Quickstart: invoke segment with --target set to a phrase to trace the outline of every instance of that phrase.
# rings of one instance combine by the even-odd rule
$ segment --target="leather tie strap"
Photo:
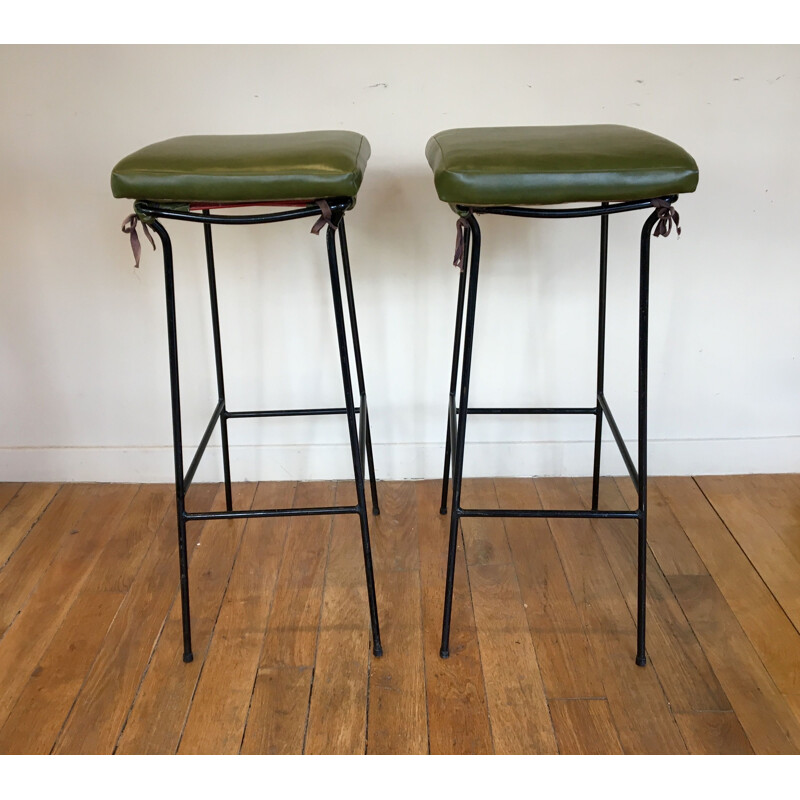
[[[669,202],[661,199],[654,199],[650,202],[657,210],[658,220],[653,233],[654,237],[662,236],[666,237],[671,233],[673,222],[679,238],[681,233],[681,228],[679,224],[679,214]]]
[[[135,260],[135,268],[139,267],[141,251],[141,247],[138,235],[136,231],[136,226],[139,219],[135,213],[127,217],[124,221],[121,229],[123,233],[129,234],[131,246]],[[147,223],[142,221],[143,230],[154,251],[156,248],[155,243],[150,233]]]
[[[323,200],[318,200],[314,202],[320,208],[321,214],[320,218],[318,218],[311,229],[311,233],[318,235],[325,225],[330,226],[333,230],[337,230],[337,225],[333,223],[331,209],[327,201]]]
[[[465,270],[466,242],[466,236],[469,230],[469,225],[465,217],[458,217],[457,222],[457,231],[456,244],[453,265],[458,268],[463,272]]]

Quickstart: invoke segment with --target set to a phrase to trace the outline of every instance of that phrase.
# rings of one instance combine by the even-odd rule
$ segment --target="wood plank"
[[[422,604],[416,494],[415,484],[409,481],[379,483],[381,513],[373,527],[373,555],[376,571],[376,588],[384,651],[384,656],[370,661],[367,752],[371,754],[422,754],[428,752],[428,739],[425,682],[425,659],[422,630]]]
[[[509,519],[504,520],[525,610],[546,692],[548,698],[603,697],[604,689],[554,542],[547,521],[543,519]],[[542,508],[532,479],[496,479],[495,484],[499,504],[505,508]]]
[[[411,481],[381,482],[378,485],[380,507],[381,513],[377,516],[370,514],[369,519],[374,570],[378,572],[405,570],[419,570],[419,548],[416,523],[417,512],[415,483]]]
[[[285,541],[289,518],[253,519],[248,521],[198,683],[180,743],[178,753],[213,754],[238,754],[241,745],[260,657],[266,624]],[[291,508],[296,484],[287,482],[259,483],[252,506],[258,508]]]
[[[112,753],[120,729],[126,717],[177,589],[176,520],[171,514],[163,519],[140,568],[113,621],[56,745],[53,752]],[[200,525],[188,527],[187,546],[191,555],[200,532]],[[206,485],[198,488],[198,494],[210,503],[217,487]]]
[[[735,713],[729,712],[675,713],[676,720],[691,754],[696,755],[749,755],[754,753],[750,743]]]
[[[189,582],[191,593],[191,622],[194,659],[189,665],[183,662],[182,625],[181,606],[177,591],[173,593],[174,600],[136,694],[119,692],[112,709],[107,709],[105,718],[94,728],[92,746],[95,752],[107,752],[116,745],[116,752],[128,754],[171,754],[177,750],[200,672],[203,666],[212,632],[248,520],[209,520],[203,526],[189,566]],[[93,712],[104,704],[94,701],[92,693],[103,699],[106,675],[113,675],[117,670],[113,667],[98,675],[89,692],[85,688],[78,703],[85,697]],[[251,507],[257,484],[243,483],[233,485],[233,508],[246,509]],[[86,747],[86,739],[76,742],[77,730],[75,726],[72,740],[62,736],[62,748]],[[224,508],[224,489],[219,487],[214,503],[214,508]]]
[[[311,754],[363,754],[366,749],[366,726],[371,637],[359,519],[350,515],[334,517],[325,581],[322,611],[304,752]]]
[[[479,518],[463,518],[462,525],[470,583],[495,752],[499,754],[532,754],[555,753],[557,749],[538,662],[532,640],[505,530],[505,521],[501,519]],[[471,507],[499,508],[493,479],[479,479],[470,482]]]
[[[2,568],[39,519],[60,488],[60,484],[48,483],[28,483],[21,486],[17,492],[4,504],[2,496],[0,499],[0,567]]]
[[[175,492],[174,485],[142,484],[137,494],[136,503],[124,517],[114,535],[101,554],[82,591],[95,592],[127,592],[149,549],[155,536],[167,514],[174,520],[175,512],[174,498]]]
[[[657,481],[651,478],[648,482],[648,545],[664,575],[689,574],[708,574],[708,569],[688,538],[666,499],[661,493]],[[638,503],[636,491],[628,477],[615,478],[616,487],[623,496],[629,509],[636,509]],[[602,492],[601,497],[604,502],[600,508],[612,507]],[[609,483],[602,484],[611,488]]]
[[[503,518],[467,518],[462,521],[462,533],[465,549],[467,565],[508,564],[512,559]],[[462,508],[498,508],[498,503],[493,478],[476,478],[463,480]]]
[[[607,699],[575,698],[548,701],[560,754],[585,755],[621,755],[623,751],[608,706]]]
[[[252,696],[251,705],[241,749],[242,754],[293,755],[302,754],[310,697],[313,668],[307,666],[259,668]]]
[[[0,482],[0,511],[2,511],[5,507],[13,498],[24,484],[20,482]]]
[[[800,752],[800,725],[773,682],[711,577],[703,576],[672,576],[671,584],[707,655],[755,752],[759,754],[784,754]]]
[[[371,660],[370,668],[367,753],[372,754],[397,755],[415,755],[428,753],[428,737],[426,711],[425,672],[421,617],[422,598],[419,571],[378,572],[376,576],[378,607],[381,621],[384,656]]]
[[[692,479],[679,478],[658,478],[655,482],[698,553],[779,689],[786,694],[800,694],[800,636],[745,554]]]
[[[730,704],[656,560],[648,553],[647,592],[647,654],[657,674],[673,712],[710,711],[730,711]],[[635,522],[611,519],[594,521],[594,526],[627,604],[631,615],[635,618],[637,607],[637,565],[638,561],[637,526]],[[602,495],[616,508],[623,508],[627,505],[612,479],[603,479]],[[586,508],[591,506],[591,479],[578,479],[575,484]]]
[[[769,524],[778,535],[796,560],[800,561],[800,486],[794,479],[794,475],[747,475],[738,477],[735,482],[740,487],[740,495],[745,498]]]
[[[242,753],[302,754],[308,716],[309,700],[316,650],[325,574],[333,517],[316,516],[303,518],[292,518],[288,526],[283,556],[279,570],[242,746]],[[296,490],[294,503],[296,507],[325,506],[334,503],[336,487],[331,483],[299,483]]]
[[[697,477],[697,483],[764,581],[796,628],[800,629],[800,594],[797,590],[797,580],[800,573],[800,563],[773,528],[753,505],[752,501],[743,493],[736,479],[724,476]]]
[[[70,531],[42,576],[26,605],[16,617],[0,642],[0,675],[4,676],[0,686],[0,725],[4,724],[17,698],[24,688],[33,670],[60,626],[102,550],[113,534],[136,493],[138,487],[125,485],[98,485],[91,487],[83,487],[80,501],[76,499],[73,508],[84,510],[78,519],[69,519]]]
[[[0,730],[0,752],[7,754],[49,754],[112,620],[125,596],[119,592],[82,592],[73,604],[58,631],[31,675],[10,715]]]
[[[792,711],[796,719],[800,720],[800,695],[782,694],[785,700]]]
[[[495,752],[499,754],[544,754],[557,752],[556,744],[535,652],[525,616],[513,566],[509,564],[476,565],[469,568],[470,581]]]
[[[32,534],[25,538],[0,573],[0,638],[4,635],[10,625],[52,563],[61,546],[71,541],[79,527],[80,520],[97,503],[114,491],[110,486],[101,484],[66,484],[56,496],[38,522]]]
[[[332,516],[315,516],[292,519],[288,528],[284,554],[279,573],[260,663],[261,668],[281,666],[314,666],[326,563],[332,525]],[[295,496],[296,507],[325,506],[334,504],[335,486],[331,483],[309,483],[298,484]]]
[[[437,481],[416,482],[424,641],[430,753],[435,754],[484,754],[493,752],[481,661],[463,552],[463,542],[459,541],[455,574],[449,659],[443,660],[438,656],[441,639],[442,608],[449,530],[449,516],[439,515],[441,484]]]
[[[596,660],[613,720],[625,752],[655,754],[685,753],[685,746],[654,670],[650,667],[640,668],[635,663],[635,625],[591,522],[585,520],[551,519],[549,523],[569,584]],[[566,479],[536,479],[536,486],[543,506],[549,508],[581,508],[580,498],[572,482]]]

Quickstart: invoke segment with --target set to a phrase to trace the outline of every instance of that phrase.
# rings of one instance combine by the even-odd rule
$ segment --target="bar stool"
[[[649,266],[650,234],[668,236],[674,224],[680,235],[679,218],[673,205],[680,193],[695,191],[699,171],[693,158],[681,147],[659,136],[627,126],[589,125],[583,126],[499,127],[445,130],[432,137],[425,148],[438,196],[458,213],[455,264],[460,268],[442,493],[441,514],[447,514],[448,477],[452,466],[452,497],[441,650],[441,658],[448,658],[454,572],[459,520],[471,517],[629,519],[638,521],[637,665],[646,664],[645,641],[647,514],[647,403]],[[600,275],[596,403],[590,407],[548,408],[473,408],[468,405],[481,241],[478,214],[544,219],[600,216]],[[460,506],[467,417],[474,414],[582,414],[595,416],[592,509],[467,509]],[[652,211],[642,226],[640,244],[638,393],[638,459],[635,465],[604,395],[608,223],[609,215],[644,209]],[[608,424],[638,493],[637,510],[598,510],[601,437],[604,418]],[[580,207],[553,208],[549,205],[591,203]],[[459,399],[456,405],[459,363],[461,367]],[[469,286],[466,292],[468,262]]]
[[[192,661],[186,528],[188,521],[203,520],[346,514],[357,514],[360,521],[374,655],[382,656],[367,516],[363,468],[366,452],[374,514],[379,513],[368,412],[344,220],[345,212],[353,207],[371,151],[364,136],[346,131],[317,131],[285,134],[193,136],[178,137],[147,146],[122,159],[112,170],[111,186],[114,197],[134,199],[134,214],[127,218],[122,230],[130,235],[135,259],[139,265],[140,245],[136,228],[139,221],[154,250],[155,245],[148,228],[154,229],[162,244],[165,276],[183,634],[184,662]],[[345,407],[248,411],[230,411],[226,402],[211,226],[264,224],[318,217],[311,231],[318,234],[325,227],[335,322],[344,392]],[[347,421],[357,498],[355,506],[239,510],[233,509],[227,423],[230,419],[345,414]],[[178,220],[203,224],[218,393],[218,401],[189,468],[184,471],[172,242],[161,220]],[[187,512],[184,499],[216,424],[220,424],[226,511]],[[341,256],[360,403],[355,407],[336,245],[337,235]],[[218,209],[269,206],[282,209],[244,214],[218,214]]]

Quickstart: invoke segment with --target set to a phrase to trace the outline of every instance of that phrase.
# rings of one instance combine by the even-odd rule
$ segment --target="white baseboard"
[[[174,479],[171,447],[61,447],[57,448],[0,448],[0,481],[103,482],[169,482]],[[800,436],[767,438],[651,441],[648,447],[650,475],[680,475],[800,472]],[[584,476],[591,473],[592,442],[580,442],[468,443],[465,462],[465,476]],[[230,448],[234,481],[344,479],[352,477],[349,444],[326,445],[287,445],[237,446]],[[378,479],[393,480],[436,478],[442,475],[443,444],[375,444],[374,451]],[[221,480],[220,446],[209,446],[194,480],[215,483]],[[622,475],[626,470],[613,441],[604,442],[602,473]],[[628,443],[635,461],[635,445]],[[187,464],[193,453],[187,449]]]

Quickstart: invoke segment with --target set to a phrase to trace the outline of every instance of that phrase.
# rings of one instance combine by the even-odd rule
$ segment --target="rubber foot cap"
[[[642,656],[637,656],[636,659],[636,664],[641,667],[646,666],[646,657]]]
[[[377,507],[373,507],[373,515],[375,516],[379,516],[380,514],[380,509],[376,506]]]
[[[383,655],[383,651],[382,646],[378,645],[373,648],[373,655],[376,657],[382,657]]]
[[[186,663],[191,663],[193,660],[193,655],[190,651],[190,653],[184,653],[183,657],[183,661]]]
[[[440,652],[440,657],[443,659],[448,659],[450,654],[449,655],[449,650],[441,649]]]
[[[440,515],[446,515],[447,513],[447,508],[446,506],[442,506],[439,511]]]

